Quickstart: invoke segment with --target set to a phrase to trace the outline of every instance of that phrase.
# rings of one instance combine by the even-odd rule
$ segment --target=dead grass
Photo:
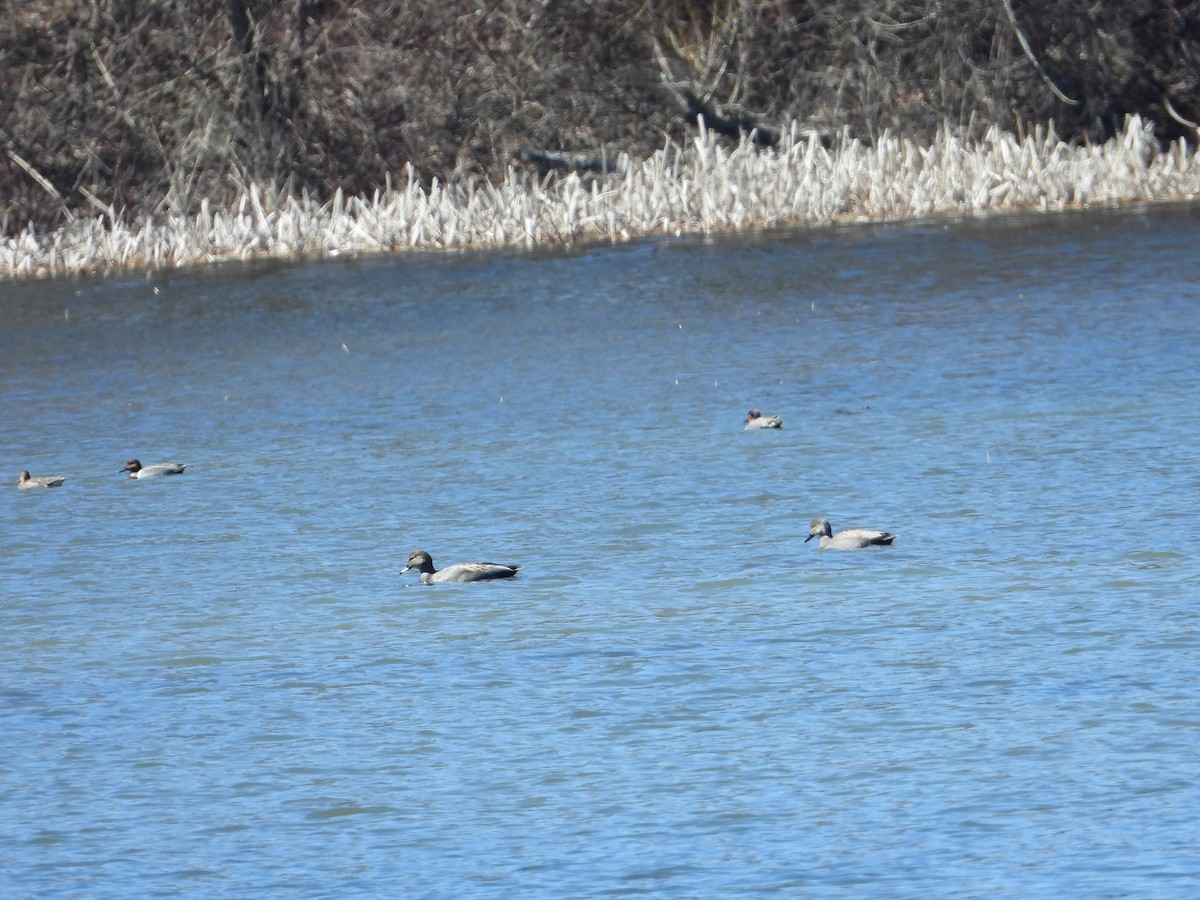
[[[683,146],[668,144],[644,160],[619,159],[622,174],[596,179],[574,176],[542,178],[511,168],[503,180],[424,185],[410,166],[396,183],[368,196],[350,196],[340,191],[323,203],[302,192],[246,186],[235,203],[220,208],[203,200],[197,213],[147,216],[131,227],[109,211],[44,233],[32,226],[0,241],[0,273],[12,279],[182,267],[229,259],[290,259],[401,251],[624,241],[650,235],[738,231],[795,225],[818,225],[844,219],[879,220],[946,214],[971,214],[1192,199],[1200,195],[1200,159],[1182,140],[1163,147],[1142,120],[1131,117],[1121,133],[1103,145],[1078,147],[1062,141],[1050,127],[1019,137],[994,129],[970,143],[947,128],[926,145],[885,134],[869,145],[843,134],[830,147],[793,125],[777,148],[765,151],[747,142],[732,147],[704,132]]]

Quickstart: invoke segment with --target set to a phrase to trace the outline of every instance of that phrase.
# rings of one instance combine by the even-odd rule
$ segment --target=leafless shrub
[[[499,179],[520,147],[642,157],[693,132],[683,99],[690,94],[735,122],[805,122],[816,129],[876,141],[891,133],[928,141],[947,125],[972,138],[994,125],[1014,132],[1051,119],[1067,140],[1100,142],[1115,133],[1129,112],[1153,121],[1161,139],[1195,138],[1200,114],[1200,0],[968,0],[962,4],[933,0],[598,0],[589,4],[549,0],[230,0],[217,4],[189,0],[8,0],[0,14],[0,234],[61,225],[82,214],[112,220],[197,211],[200,202],[233,203],[251,182],[327,200],[337,190],[365,197],[409,164],[425,184]]]

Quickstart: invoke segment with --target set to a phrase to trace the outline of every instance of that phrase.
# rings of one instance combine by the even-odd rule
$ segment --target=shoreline
[[[370,198],[336,195],[328,202],[248,185],[235,207],[213,211],[205,200],[196,216],[145,217],[127,226],[111,208],[43,235],[30,228],[0,241],[0,283],[198,267],[228,261],[293,261],[411,251],[460,251],[599,243],[623,243],[641,238],[762,231],[784,227],[814,227],[841,222],[886,222],[931,217],[1055,211],[1092,206],[1189,201],[1200,197],[1200,155],[1180,141],[1161,149],[1148,125],[1131,116],[1122,133],[1104,145],[1076,147],[1061,143],[1050,126],[1021,137],[991,129],[982,140],[968,144],[947,131],[928,146],[886,135],[870,148],[843,135],[828,149],[792,128],[776,149],[762,150],[746,143],[731,147],[704,130],[684,147],[667,146],[645,160],[619,158],[618,173],[597,180],[573,174],[546,179],[512,168],[500,184],[420,186],[407,166],[401,188],[389,183]]]

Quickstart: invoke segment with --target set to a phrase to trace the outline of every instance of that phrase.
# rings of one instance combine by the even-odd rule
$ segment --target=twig
[[[71,217],[71,212],[62,195],[47,178],[46,178],[29,163],[12,150],[7,153],[11,160],[28,174],[48,193],[59,201],[63,212],[67,217]]]
[[[1079,105],[1079,101],[1069,98],[1055,85],[1034,54],[1028,42],[1016,21],[1010,0],[1001,0],[1011,25],[1025,54],[1035,68],[1039,75],[1058,99],[1069,105]]]
[[[9,151],[8,155],[15,163],[25,171],[49,193],[57,199],[61,201],[63,200],[61,193],[55,188],[51,182],[42,175],[29,163],[13,151]]]
[[[1168,96],[1164,95],[1163,98],[1164,107],[1171,118],[1180,124],[1190,128],[1200,136],[1200,125],[1184,118],[1176,111]]]

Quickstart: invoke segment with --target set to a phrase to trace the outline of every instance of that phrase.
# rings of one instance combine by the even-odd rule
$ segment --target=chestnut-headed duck
[[[746,420],[745,430],[754,430],[772,428],[776,429],[781,428],[783,421],[781,417],[776,415],[763,415],[759,409],[756,407],[749,410]]]
[[[129,477],[139,479],[183,474],[187,464],[161,463],[143,467],[138,459],[130,459],[121,471],[129,473]]]

